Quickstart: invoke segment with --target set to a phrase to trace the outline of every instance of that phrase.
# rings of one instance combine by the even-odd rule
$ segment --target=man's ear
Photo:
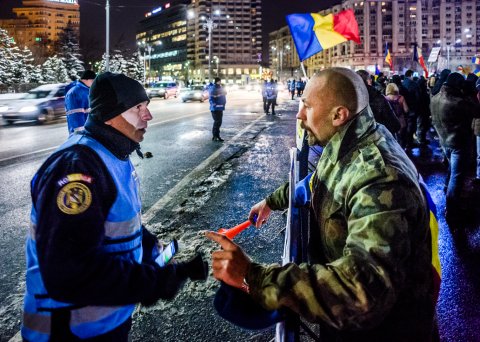
[[[338,127],[343,125],[348,121],[349,117],[349,109],[343,106],[338,106],[333,109],[333,113],[332,124],[334,127]]]

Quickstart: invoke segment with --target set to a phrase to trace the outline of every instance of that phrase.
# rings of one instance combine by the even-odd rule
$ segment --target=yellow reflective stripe
[[[141,214],[137,213],[134,217],[129,220],[120,222],[105,221],[104,225],[105,231],[105,235],[112,238],[129,235],[135,232],[140,228],[141,224]]]
[[[88,306],[83,308],[77,309],[71,311],[71,326],[74,326],[85,323],[98,321],[102,319],[111,315],[116,311],[125,308],[121,306]]]
[[[25,312],[23,318],[23,326],[31,330],[45,334],[50,334],[51,330],[51,316],[47,315],[28,313]]]
[[[85,113],[88,111],[82,108],[76,108],[78,109],[73,109],[66,112],[66,115],[68,115],[76,113]]]
[[[438,273],[438,274],[441,278],[441,269],[438,248],[438,223],[432,211],[430,211],[430,220],[429,224],[431,233],[432,253],[432,264]]]

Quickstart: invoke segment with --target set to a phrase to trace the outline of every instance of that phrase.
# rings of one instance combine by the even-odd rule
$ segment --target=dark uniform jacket
[[[439,136],[440,142],[442,147],[457,149],[463,149],[468,148],[473,133],[471,126],[473,117],[480,117],[480,106],[464,96],[461,91],[450,86],[444,85],[441,89],[439,93],[432,98],[430,107],[432,115],[432,122]]]
[[[369,109],[363,111],[332,138],[325,148],[312,178],[311,223],[309,234],[309,262],[300,264],[264,265],[253,263],[246,276],[252,297],[267,309],[289,308],[309,321],[318,323],[323,326],[327,337],[324,341],[430,341],[433,329],[434,302],[431,242],[428,207],[418,183],[418,174],[414,166],[390,133],[382,125],[377,125]],[[287,206],[285,185],[267,199],[267,204],[277,208]]]

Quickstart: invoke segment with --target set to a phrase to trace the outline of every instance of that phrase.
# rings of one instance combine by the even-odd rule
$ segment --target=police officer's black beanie
[[[95,120],[103,122],[107,121],[117,116],[138,104],[149,100],[144,88],[139,82],[122,74],[106,72],[96,77],[90,89],[89,97],[91,110],[90,114]]]
[[[92,80],[96,78],[96,73],[91,70],[86,70],[80,75],[80,79],[82,79],[87,80],[92,79]]]

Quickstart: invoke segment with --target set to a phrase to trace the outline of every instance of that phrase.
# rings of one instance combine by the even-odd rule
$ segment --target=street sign
[[[429,63],[431,63],[436,62],[439,56],[440,51],[441,47],[436,47],[432,48],[431,52],[427,61]]]

